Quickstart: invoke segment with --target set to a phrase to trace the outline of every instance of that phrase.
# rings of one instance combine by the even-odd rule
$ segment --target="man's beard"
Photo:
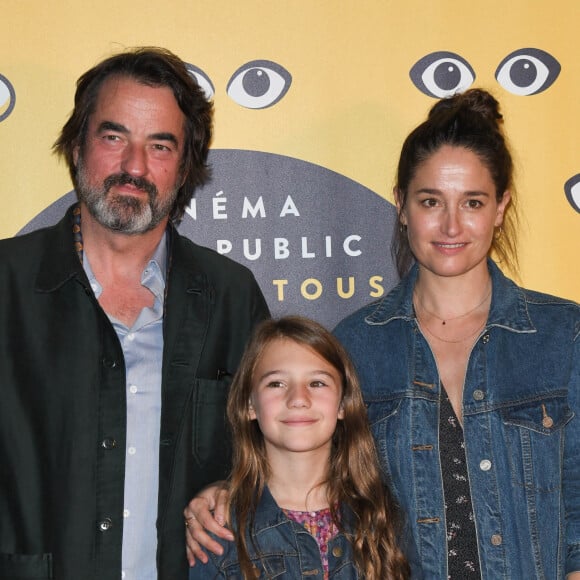
[[[79,156],[77,164],[76,181],[76,192],[78,197],[87,207],[91,215],[99,224],[113,231],[129,235],[136,235],[145,233],[153,229],[165,218],[171,213],[179,188],[175,186],[173,190],[169,192],[166,198],[160,202],[157,187],[151,182],[141,177],[135,177],[123,172],[108,176],[103,182],[102,186],[93,186],[89,184],[88,175]],[[111,193],[111,188],[116,185],[130,184],[147,193],[148,198],[145,202],[140,198]]]

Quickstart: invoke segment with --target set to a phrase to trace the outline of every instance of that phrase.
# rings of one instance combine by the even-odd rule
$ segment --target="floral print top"
[[[326,508],[316,511],[307,511],[283,510],[288,518],[303,526],[316,540],[318,544],[321,556],[324,574],[324,580],[328,579],[329,570],[328,559],[328,547],[329,541],[339,532],[332,519],[330,508]]]
[[[439,438],[441,462],[445,500],[448,556],[448,580],[469,580],[481,578],[479,563],[477,540],[466,461],[464,440],[462,427],[444,390],[442,388],[440,411],[440,425]]]

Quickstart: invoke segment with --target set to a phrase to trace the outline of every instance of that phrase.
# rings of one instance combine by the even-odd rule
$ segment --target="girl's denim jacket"
[[[253,528],[255,541],[260,553],[258,554],[247,534],[248,550],[255,566],[257,579],[295,580],[301,578],[316,580],[322,580],[324,575],[320,553],[316,539],[301,525],[289,519],[279,507],[266,486],[257,508]],[[199,563],[190,569],[189,580],[209,580],[215,578],[242,579],[235,542],[228,542],[211,535],[225,549],[221,557],[208,552],[209,560],[205,565]],[[344,534],[340,533],[331,539],[328,546],[329,578],[335,580],[353,580],[359,578],[354,564],[351,545]]]
[[[464,386],[462,411],[466,454],[483,580],[560,580],[569,572],[580,570],[580,394],[580,307],[573,302],[520,288],[504,276],[493,262],[487,261],[494,287],[489,317],[470,353]],[[397,498],[408,517],[426,579],[447,579],[447,539],[438,432],[440,381],[434,356],[419,328],[411,301],[417,274],[417,266],[384,298],[358,311],[341,322],[334,332],[351,354],[360,377],[370,421],[383,467],[390,480]]]

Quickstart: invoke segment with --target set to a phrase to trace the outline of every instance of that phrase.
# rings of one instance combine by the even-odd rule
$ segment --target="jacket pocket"
[[[52,569],[52,554],[4,554],[0,553],[0,578],[3,580],[53,580]]]
[[[259,559],[252,560],[256,579],[274,579],[282,576],[287,573],[284,555],[264,555]],[[239,565],[236,563],[232,565],[224,567],[223,572],[227,578],[239,580],[242,577]],[[298,570],[296,570],[296,577],[300,576]]]
[[[508,456],[513,480],[516,484],[541,492],[551,492],[560,490],[563,464],[563,455],[565,426],[572,419],[573,415],[566,398],[554,396],[503,409],[501,414],[505,429],[509,450]]]
[[[229,461],[230,451],[230,443],[229,430],[227,426],[226,409],[227,400],[231,379],[227,377],[219,380],[196,379],[194,393],[192,416],[192,451],[198,462],[200,463]]]

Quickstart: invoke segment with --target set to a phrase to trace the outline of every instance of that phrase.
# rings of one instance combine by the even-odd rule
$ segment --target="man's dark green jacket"
[[[71,210],[56,226],[0,242],[0,579],[120,580],[122,537],[126,423],[125,372],[122,350],[113,327],[96,300],[73,245]],[[270,315],[262,294],[250,270],[210,250],[196,245],[170,228],[169,263],[164,329],[158,518],[158,567],[160,580],[186,580],[188,571],[185,555],[183,508],[201,487],[225,476],[231,466],[225,416],[227,389],[254,324]]]

